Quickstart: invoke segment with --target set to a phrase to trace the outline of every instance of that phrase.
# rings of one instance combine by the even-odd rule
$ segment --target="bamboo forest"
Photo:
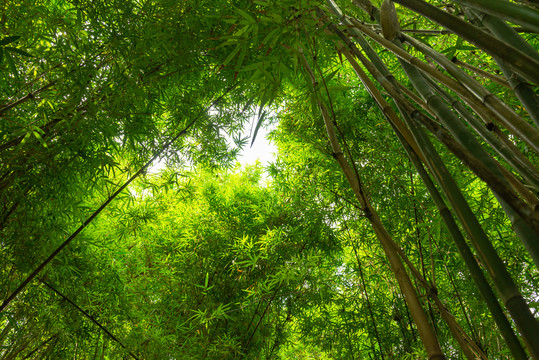
[[[539,0],[3,0],[0,7],[0,360],[29,359],[111,360],[256,359],[539,359]],[[242,163],[242,156],[267,137],[275,150],[270,162]]]

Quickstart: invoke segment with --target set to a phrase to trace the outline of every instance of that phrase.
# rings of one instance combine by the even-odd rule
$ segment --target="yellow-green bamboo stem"
[[[475,118],[462,103],[450,95],[431,79],[427,79],[431,85],[481,136],[487,143],[519,173],[537,193],[539,190],[539,174],[535,168],[531,163],[520,151],[517,147],[512,144],[508,139],[497,136],[490,131]],[[528,203],[531,205],[536,201],[529,199]],[[488,114],[482,114],[482,117],[487,118]],[[496,134],[505,135],[498,130]]]
[[[401,137],[399,137],[408,155],[426,187],[438,210],[444,223],[449,231],[451,237],[457,248],[457,249],[470,273],[473,280],[477,287],[482,298],[485,302],[500,332],[512,354],[515,359],[522,360],[527,359],[527,355],[515,334],[499,303],[497,298],[479,266],[453,216],[439,192],[417,156],[410,147],[403,142]],[[403,112],[403,116],[407,116],[407,112]]]
[[[489,30],[500,39],[511,44],[531,57],[539,59],[539,53],[514,30],[503,21],[487,14],[476,12],[467,11],[468,16],[477,22],[486,25]],[[519,99],[528,112],[530,116],[537,126],[539,126],[539,101],[537,96],[529,84],[519,76],[515,74],[509,69],[498,59],[494,58],[503,72],[515,94]]]
[[[477,240],[475,244],[493,279],[504,302],[524,337],[528,346],[533,354],[535,346],[539,342],[533,338],[539,331],[539,327],[530,310],[507,271],[504,265],[481,228],[456,185],[453,184],[452,190],[448,190],[448,195],[453,200],[458,199],[455,209],[464,225],[469,224],[469,220],[474,220],[474,226],[466,229]],[[507,190],[505,185],[501,184],[493,185],[498,181],[485,174],[489,172],[482,163],[452,139],[438,126],[411,106],[406,100],[375,68],[355,47],[344,34],[340,35],[338,29],[330,24],[329,28],[337,33],[346,44],[355,49],[354,53],[373,75],[377,79],[381,79],[381,84],[390,94],[412,117],[421,122],[448,147],[456,155],[475,171],[479,177],[491,182],[491,188],[499,194]],[[430,168],[440,183],[445,183],[450,176],[448,172],[443,175],[439,172],[441,168],[430,164]],[[417,141],[422,141],[420,147],[425,152],[425,146],[429,146],[424,135],[419,136],[419,128],[412,122],[408,125],[413,127]],[[430,150],[423,154],[428,163],[431,162],[431,157],[439,157],[430,144]],[[531,221],[535,230],[539,233],[537,222]],[[511,201],[520,202],[519,198]]]
[[[441,141],[475,173],[495,192],[515,210],[518,215],[524,219],[535,232],[539,234],[539,216],[508,187],[505,182],[501,180],[484,164],[473,154],[466,150],[463,146],[459,144],[442,128],[434,121],[418,111],[411,105],[407,101],[403,96],[364,56],[350,40],[347,36],[340,31],[334,24],[330,24],[329,28],[337,34],[349,47],[353,52],[368,69],[390,95],[396,100],[406,105],[407,109],[414,118],[420,121]]]
[[[457,65],[460,66],[469,70],[477,74],[478,76],[486,78],[498,84],[507,88],[511,89],[511,86],[508,81],[499,76],[497,76],[486,71],[469,64],[465,62],[461,61],[455,57],[451,60]]]

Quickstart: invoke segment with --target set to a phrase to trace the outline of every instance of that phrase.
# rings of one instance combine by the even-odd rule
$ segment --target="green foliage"
[[[319,104],[328,108],[347,162],[353,167],[388,233],[473,341],[492,359],[506,359],[509,353],[452,240],[439,211],[395,135],[395,129],[384,118],[347,59],[341,38],[330,31],[329,21],[345,32],[352,28],[326,11],[326,2],[320,0],[236,1],[30,1],[6,2],[0,16],[0,291],[4,300],[133,174],[155,154],[167,167],[159,173],[143,173],[40,272],[0,314],[0,358],[5,359],[122,359],[291,359],[423,358],[428,357],[386,256],[331,148]],[[490,188],[443,145],[435,141],[435,147],[532,310],[537,312],[538,271]],[[454,33],[444,33],[441,26],[397,4],[401,28],[454,61],[459,60],[494,75],[503,75],[492,57]],[[255,121],[251,145],[273,111],[277,126],[270,136],[280,153],[268,168],[235,166],[236,155],[250,140],[242,137],[247,122]],[[436,308],[431,293],[415,278],[416,291],[448,359],[464,357]],[[416,92],[396,57],[385,46],[369,42],[397,81]],[[514,92],[483,77],[478,81],[530,121]],[[538,165],[533,150],[502,126],[486,124],[515,143],[528,163]],[[374,15],[360,10],[355,1],[338,1],[342,11],[376,27]],[[445,11],[466,18],[461,6],[431,1]],[[374,79],[383,99],[391,99],[382,77]],[[435,63],[410,46],[405,49],[419,61]],[[538,35],[527,32],[522,38],[537,49]],[[501,159],[500,165],[508,167],[535,197],[533,188]],[[163,152],[161,147],[177,135],[184,135]],[[494,148],[478,137],[489,153],[498,156]],[[431,110],[418,105],[415,115]],[[222,101],[206,109],[221,95]]]

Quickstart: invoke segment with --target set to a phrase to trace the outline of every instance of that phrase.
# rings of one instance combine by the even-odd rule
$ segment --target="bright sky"
[[[243,136],[248,136],[248,142],[244,149],[239,154],[237,160],[241,165],[253,165],[258,160],[263,167],[267,166],[269,162],[273,161],[277,151],[276,147],[266,139],[267,134],[272,128],[268,129],[263,126],[260,127],[255,140],[254,145],[250,146],[252,139],[250,136],[252,131],[251,127],[255,124],[248,123],[245,127]],[[156,173],[162,170],[165,165],[163,159],[162,161],[156,160],[154,164],[148,169],[149,173]],[[254,119],[254,123],[256,123],[256,119]]]
[[[237,160],[239,162],[243,165],[250,164],[254,164],[258,160],[262,166],[267,166],[269,162],[273,161],[275,155],[277,151],[276,147],[266,139],[267,132],[272,130],[271,129],[267,129],[261,126],[259,130],[256,138],[254,144],[250,148],[250,144],[253,139],[249,138],[247,146],[241,151]],[[246,130],[246,134],[249,134],[250,130],[250,126],[249,124]]]

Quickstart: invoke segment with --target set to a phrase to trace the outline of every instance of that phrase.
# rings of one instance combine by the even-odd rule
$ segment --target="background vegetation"
[[[0,18],[0,312],[0,359],[458,359],[539,358],[539,271],[539,177],[538,166],[539,5],[535,0],[503,1],[340,0],[214,1],[131,0],[85,1],[4,1]],[[271,138],[279,152],[269,167],[236,165],[238,151],[253,142],[260,127],[273,123]],[[147,171],[157,160],[167,165],[161,172]],[[243,129],[251,127],[251,138],[242,138]]]

